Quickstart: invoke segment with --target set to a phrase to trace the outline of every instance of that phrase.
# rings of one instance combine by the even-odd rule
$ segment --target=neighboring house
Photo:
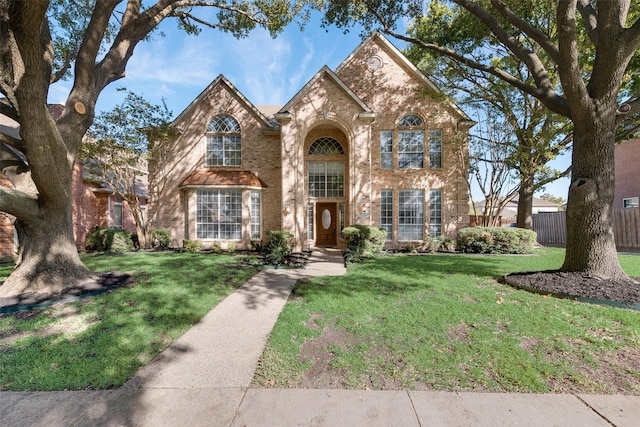
[[[616,145],[615,150],[615,192],[613,206],[615,208],[635,208],[640,207],[640,139],[633,139]]]
[[[216,78],[172,123],[181,133],[174,142],[171,160],[163,167],[169,180],[158,207],[158,227],[169,227],[175,245],[182,245],[185,239],[202,241],[204,247],[231,243],[237,248],[248,248],[253,240],[261,239],[267,230],[283,230],[294,234],[297,249],[319,246],[344,246],[340,231],[351,224],[372,224],[387,229],[389,244],[423,240],[425,236],[456,235],[457,230],[468,225],[467,142],[469,130],[475,123],[457,107],[445,101],[436,87],[381,34],[375,33],[366,40],[334,71],[325,66],[284,106],[255,106],[222,75]]]
[[[86,235],[96,227],[102,227],[125,228],[135,233],[136,229],[131,212],[126,203],[114,193],[113,189],[98,179],[85,172],[83,165],[77,161],[74,167],[72,180],[74,237],[76,241],[76,247],[80,250],[84,250]],[[7,214],[0,212],[0,258],[11,257],[16,254],[18,244],[17,237],[13,224],[14,218]],[[0,114],[0,132],[19,138],[19,124],[6,116]],[[140,183],[138,193],[145,201],[147,197],[146,179]],[[62,111],[62,105],[51,105],[50,110],[52,116],[55,120]],[[0,185],[12,187],[11,183],[0,173]]]
[[[516,222],[519,199],[517,194],[508,201],[498,215],[500,220],[500,225],[509,225]],[[534,197],[532,199],[532,214],[536,214],[542,212],[557,212],[563,210],[563,206],[546,200]],[[475,221],[480,218],[485,207],[485,200],[475,203],[475,209],[478,214],[477,218],[473,217],[473,212],[470,213],[471,217],[471,225],[479,224],[483,221]],[[473,211],[473,206],[470,210]]]

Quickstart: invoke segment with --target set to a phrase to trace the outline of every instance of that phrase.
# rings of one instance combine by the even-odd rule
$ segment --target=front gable
[[[216,111],[221,112],[229,111],[235,106],[234,110],[243,109],[256,121],[258,125],[266,130],[273,130],[277,125],[268,118],[257,108],[223,75],[219,75],[201,92],[173,122],[172,126],[183,131],[187,126],[192,126],[191,122],[204,113],[211,115]]]
[[[348,124],[355,118],[365,116],[371,116],[373,112],[358,95],[353,92],[335,73],[325,65],[275,116],[281,119],[291,117],[297,122],[298,127],[307,127],[318,121],[337,120]]]
[[[445,100],[444,96],[434,83],[421,71],[410,62],[390,41],[379,33],[375,32],[359,46],[338,66],[336,73],[345,83],[375,111],[386,112],[396,112],[395,119],[411,111],[399,111],[399,106],[416,106],[423,105],[428,111],[428,116],[423,119],[438,122],[449,122],[472,124],[471,119],[456,105]]]

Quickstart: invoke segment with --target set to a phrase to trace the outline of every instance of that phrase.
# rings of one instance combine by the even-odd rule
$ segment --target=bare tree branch
[[[0,186],[0,211],[10,214],[17,217],[33,215],[33,213],[38,211],[39,207],[37,197],[5,186]]]
[[[487,26],[500,42],[505,46],[520,60],[525,64],[530,71],[534,79],[539,90],[555,94],[555,89],[542,62],[534,52],[524,46],[517,38],[513,36],[503,27],[495,16],[483,8],[478,3],[468,0],[452,0],[466,9],[474,15]]]
[[[13,137],[10,135],[0,132],[0,143],[5,144],[12,147],[21,152],[24,152],[24,142],[20,139]],[[0,148],[1,150],[1,146],[0,144]]]
[[[545,33],[532,26],[527,22],[513,13],[504,3],[502,0],[492,0],[491,2],[495,8],[499,11],[501,15],[505,17],[507,21],[537,42],[540,46],[549,56],[553,61],[557,63],[559,59],[559,53],[558,48]]]
[[[558,68],[565,95],[570,101],[571,105],[580,105],[581,109],[588,110],[591,106],[589,93],[583,81],[578,58],[578,52],[576,22],[576,0],[560,0],[557,9],[557,17],[559,37],[560,60],[558,64]]]
[[[592,6],[590,0],[579,0],[577,4],[577,8],[582,17],[588,34],[591,41],[594,45],[597,45],[598,39],[598,30],[597,32],[598,23],[597,14],[595,10]]]
[[[557,94],[554,90],[542,89],[528,84],[501,69],[484,65],[459,54],[454,51],[435,44],[425,42],[419,39],[403,35],[394,31],[382,21],[380,21],[383,25],[383,31],[388,34],[396,38],[419,46],[424,49],[430,50],[449,57],[466,65],[477,70],[488,73],[497,77],[509,84],[541,100],[550,110],[567,117],[572,116],[565,99]]]

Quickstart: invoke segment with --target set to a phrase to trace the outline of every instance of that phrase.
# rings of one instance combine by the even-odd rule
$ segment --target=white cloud
[[[65,81],[60,81],[50,86],[48,96],[48,103],[53,104],[64,104],[70,93],[71,89],[71,81]]]
[[[127,67],[127,78],[134,82],[151,82],[175,85],[200,85],[202,81],[208,79],[220,62],[211,38],[184,36],[177,40],[173,39],[147,43],[138,46]]]

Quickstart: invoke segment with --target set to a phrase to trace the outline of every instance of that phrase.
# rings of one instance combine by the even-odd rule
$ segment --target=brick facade
[[[112,215],[114,196],[111,191],[101,189],[99,184],[83,178],[83,172],[79,161],[74,167],[72,181],[72,189],[73,195],[72,204],[74,236],[78,250],[83,251],[85,247],[86,235],[96,227],[114,227]],[[0,212],[0,259],[14,256],[17,243],[14,239],[13,217]],[[131,211],[125,202],[123,202],[123,227],[135,234],[136,228]],[[0,185],[11,187],[11,183],[0,174]]]
[[[101,183],[87,177],[80,162],[75,163],[72,178],[72,203],[73,229],[76,245],[79,250],[84,250],[87,233],[96,227],[110,227],[114,226],[112,217],[114,197],[109,189],[104,187]],[[16,242],[13,224],[13,217],[4,213],[0,212],[0,259],[11,258],[15,255]],[[0,124],[5,132],[16,138],[20,138],[19,123],[0,113]],[[132,214],[127,204],[123,202],[123,227],[135,233],[136,229]],[[58,104],[48,105],[51,116],[55,121],[59,118],[64,106]],[[0,185],[12,188],[11,182],[0,173]],[[146,193],[146,183],[141,183],[140,193]]]
[[[344,246],[339,237],[339,227],[353,224],[381,225],[381,191],[393,192],[392,233],[389,244],[399,244],[398,223],[408,213],[398,203],[400,191],[415,190],[423,194],[423,206],[417,206],[424,220],[415,226],[421,229],[420,239],[429,233],[430,211],[429,190],[438,190],[442,193],[441,220],[442,234],[454,237],[458,229],[468,224],[468,196],[465,165],[468,156],[468,130],[474,124],[460,109],[444,102],[431,82],[418,70],[385,37],[376,33],[362,44],[334,72],[325,66],[282,108],[255,107],[223,75],[210,84],[173,123],[181,132],[174,142],[172,160],[165,165],[164,173],[169,176],[168,190],[158,205],[158,226],[170,228],[174,245],[181,246],[184,239],[203,240],[204,247],[232,242],[235,247],[250,247],[251,216],[250,194],[261,193],[260,224],[263,237],[266,230],[285,230],[294,234],[298,249],[316,245],[325,238],[330,246]],[[240,124],[241,161],[233,166],[206,166],[207,126],[214,118],[228,115]],[[420,126],[411,129],[423,133],[424,166],[407,169],[399,165],[399,122],[405,115],[419,116]],[[442,133],[442,167],[429,167],[429,133],[432,129]],[[380,131],[393,131],[393,168],[383,169],[381,166]],[[185,179],[195,173],[214,176],[224,171],[226,181],[219,185],[195,184]],[[310,148],[320,137],[338,141],[341,150],[326,153],[311,153]],[[251,186],[240,180],[240,172],[254,174],[262,184]],[[240,215],[239,201],[232,212],[223,197],[243,197]],[[318,178],[316,169],[325,167],[327,171],[338,166],[345,174],[328,172]],[[228,181],[229,171],[238,171],[238,182]],[[223,238],[229,226],[234,230],[235,239]],[[312,166],[318,190],[331,187],[333,191],[316,190],[316,183],[310,183]]]
[[[616,145],[615,152],[615,192],[613,208],[623,208],[623,199],[629,199],[640,198],[640,139],[634,139]]]

